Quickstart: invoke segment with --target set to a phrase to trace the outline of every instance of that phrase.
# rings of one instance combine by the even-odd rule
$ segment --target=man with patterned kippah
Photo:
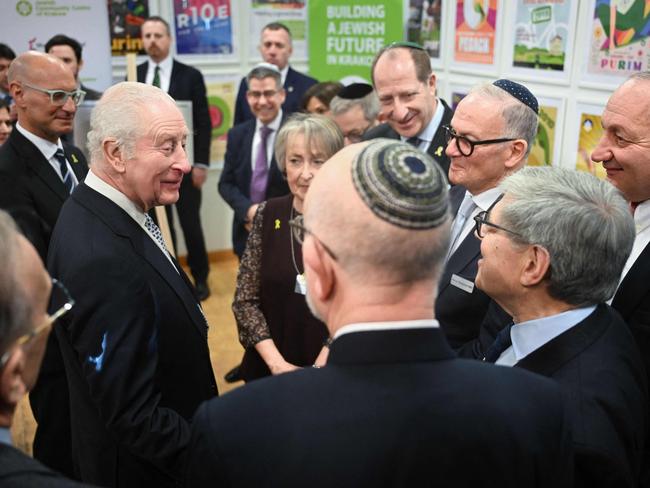
[[[419,45],[412,42],[395,42],[380,50],[373,61],[371,73],[372,81],[380,103],[379,120],[386,121],[363,135],[365,140],[380,138],[400,139],[426,152],[440,165],[446,175],[449,167],[449,159],[445,153],[444,125],[449,124],[454,111],[436,93],[436,77],[431,70],[429,54]]]
[[[500,329],[509,322],[509,317],[483,292],[475,287],[474,281],[480,256],[480,242],[473,233],[475,215],[490,208],[499,196],[498,184],[503,178],[524,166],[537,131],[538,121],[538,103],[533,94],[522,85],[503,78],[494,82],[477,86],[459,103],[450,125],[445,127],[447,144],[445,153],[450,157],[449,180],[454,186],[450,191],[451,212],[454,217],[445,268],[441,279],[436,306],[436,315],[452,347],[457,348],[465,345],[462,355],[482,357],[482,347],[490,344]],[[480,331],[485,337],[482,342],[477,340]]]
[[[306,197],[304,218],[290,222],[297,238],[302,240],[310,309],[326,323],[332,338],[328,363],[324,368],[309,368],[257,381],[201,406],[193,422],[193,437],[186,480],[187,486],[283,486],[336,487],[356,486],[555,487],[570,486],[572,455],[560,391],[551,381],[527,373],[457,358],[446,342],[433,313],[435,291],[447,248],[450,228],[446,176],[429,156],[403,142],[382,139],[345,147],[318,172]],[[231,420],[235,418],[247,418],[245,425]]]

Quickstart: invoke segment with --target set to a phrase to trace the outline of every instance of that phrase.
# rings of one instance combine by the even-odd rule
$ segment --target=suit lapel
[[[149,61],[147,61],[137,66],[137,81],[143,83],[147,82],[146,81],[146,74],[148,69],[148,65]]]
[[[606,319],[607,313],[607,306],[601,304],[583,321],[556,337],[521,360],[515,366],[546,376],[551,376],[567,362],[582,352],[604,333],[612,321]]]
[[[174,60],[172,65],[172,69],[170,77],[170,81],[168,93],[172,98],[176,99],[177,86],[179,77],[179,73],[180,65]]]
[[[254,118],[250,122],[243,139],[243,154],[244,159],[242,167],[243,181],[245,182],[246,188],[245,192],[248,196],[250,192],[250,186],[252,175],[252,168],[253,160],[252,158],[253,142],[255,132],[256,122]]]
[[[639,304],[647,293],[650,277],[650,244],[648,244],[638,257],[624,278],[614,296],[612,303],[612,307],[616,309],[625,319],[628,319],[630,314],[638,308]]]
[[[427,151],[441,167],[447,176],[449,168],[449,161],[445,154],[446,142],[445,137],[445,133],[443,126],[449,124],[453,115],[453,112],[441,98],[439,101],[442,105],[444,110],[443,116],[430,145]]]
[[[70,165],[79,183],[83,182],[87,173],[87,166],[80,160],[76,154],[72,150],[70,145],[64,144],[64,151],[66,158],[70,163]]]

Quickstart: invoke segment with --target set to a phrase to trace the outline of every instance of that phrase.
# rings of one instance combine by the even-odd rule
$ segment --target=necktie
[[[72,176],[68,170],[67,163],[63,149],[59,148],[54,155],[60,166],[61,177],[64,184],[70,194],[76,185]]]
[[[272,129],[267,126],[262,126],[260,129],[261,140],[258,149],[258,153],[256,157],[255,164],[250,185],[250,198],[253,203],[257,203],[262,202],[265,198],[268,175],[267,141]]]
[[[484,361],[492,363],[496,362],[504,351],[510,347],[512,343],[510,332],[513,324],[510,324],[500,331],[497,336],[494,342],[490,346],[487,350],[483,359]]]
[[[161,231],[152,218],[148,213],[145,213],[145,227],[147,230],[154,238],[161,247],[168,254]]]
[[[156,65],[153,78],[152,85],[159,88],[161,87],[160,76],[160,67],[157,65]]]
[[[419,148],[420,142],[421,144],[421,140],[419,137],[415,136],[410,138],[406,140],[406,142],[411,145],[415,147],[415,148]]]
[[[449,257],[458,246],[462,231],[468,218],[470,217],[476,206],[469,192],[466,192],[464,199],[460,206],[450,232],[450,244],[447,257]]]

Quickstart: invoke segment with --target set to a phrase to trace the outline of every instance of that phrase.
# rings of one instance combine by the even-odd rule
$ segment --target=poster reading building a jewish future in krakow
[[[230,0],[174,0],[174,15],[176,34],[176,46],[178,54],[214,54],[228,55],[233,54],[233,41]]]
[[[310,74],[320,80],[362,81],[370,82],[370,68],[375,55],[383,47],[389,43],[403,39],[403,7],[402,2],[387,0],[309,0],[309,60]]]
[[[650,48],[648,44],[650,33],[650,2],[646,0],[593,0],[593,15],[588,63],[587,68],[587,74],[604,76],[625,77],[637,72],[649,70]]]
[[[484,64],[489,65],[494,64],[496,21],[497,23],[497,0],[457,0],[456,7],[454,58],[455,62]]]
[[[516,5],[515,23],[513,36],[514,48],[512,66],[516,68],[524,68],[536,70],[548,70],[561,73],[565,71],[567,57],[573,37],[573,27],[577,2],[569,0],[517,0]]]

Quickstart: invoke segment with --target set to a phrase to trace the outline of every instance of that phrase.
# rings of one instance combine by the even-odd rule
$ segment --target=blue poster
[[[177,54],[233,54],[233,39],[230,0],[174,0],[174,15],[175,21]]]

